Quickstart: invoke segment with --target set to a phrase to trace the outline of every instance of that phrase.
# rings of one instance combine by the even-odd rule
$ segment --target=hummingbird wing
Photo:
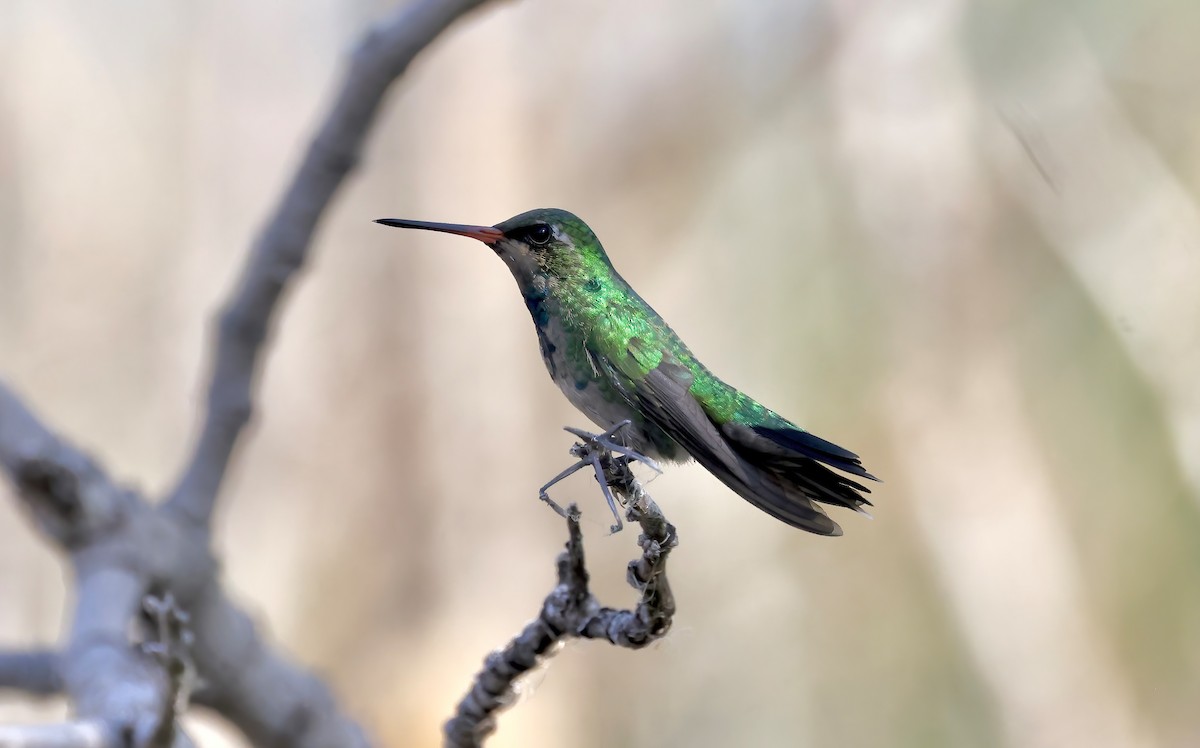
[[[841,528],[821,510],[806,492],[756,465],[736,448],[738,444],[712,420],[690,390],[694,374],[664,352],[659,363],[643,375],[638,369],[639,360],[646,361],[635,340],[619,364],[599,355],[596,361],[631,404],[679,443],[696,461],[747,501],[789,525],[822,535],[841,535]]]

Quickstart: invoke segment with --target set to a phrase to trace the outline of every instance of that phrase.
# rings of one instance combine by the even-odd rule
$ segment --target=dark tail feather
[[[785,487],[792,487],[811,500],[861,511],[861,507],[871,503],[863,494],[870,493],[869,489],[850,478],[833,471],[826,464],[850,474],[876,480],[862,466],[856,455],[832,443],[799,430],[749,426],[731,422],[722,427],[722,431],[739,455],[757,468],[777,477]]]
[[[848,473],[875,481],[880,480],[865,470],[858,455],[835,444],[805,431],[787,428],[774,428],[763,426],[752,426],[752,431],[781,447]],[[857,488],[863,489],[855,484]]]
[[[811,459],[798,458],[794,460],[760,460],[756,463],[763,469],[779,476],[784,483],[793,484],[811,499],[828,504],[846,507],[858,511],[863,511],[862,506],[870,506],[871,502],[863,494],[870,493],[869,489],[859,483],[837,473]],[[748,460],[754,461],[754,456],[747,456]]]

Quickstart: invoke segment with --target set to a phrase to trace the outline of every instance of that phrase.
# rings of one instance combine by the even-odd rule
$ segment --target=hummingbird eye
[[[527,237],[530,243],[539,246],[543,246],[549,243],[552,236],[552,230],[550,226],[546,224],[536,224],[528,230]]]

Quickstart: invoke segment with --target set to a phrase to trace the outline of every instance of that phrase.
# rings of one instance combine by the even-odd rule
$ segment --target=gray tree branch
[[[139,523],[125,524],[121,519],[141,503],[132,495],[117,488],[85,454],[54,436],[12,393],[0,384],[0,464],[11,480],[23,505],[46,534],[71,555],[78,595],[73,621],[55,671],[74,706],[80,722],[92,726],[82,731],[65,730],[56,736],[101,736],[103,745],[187,745],[187,739],[171,725],[169,733],[159,725],[161,716],[170,712],[165,703],[165,675],[155,662],[142,655],[131,643],[127,631],[151,585],[151,576],[143,564],[140,551],[124,534],[141,530]]]
[[[0,746],[188,746],[191,742],[176,726],[176,710],[187,706],[184,668],[189,661],[204,682],[203,701],[237,725],[256,745],[368,746],[364,732],[340,711],[324,683],[267,645],[249,618],[222,590],[209,542],[209,526],[214,504],[241,432],[251,416],[253,388],[279,299],[306,259],[318,221],[355,162],[386,90],[418,54],[456,19],[487,0],[417,0],[371,29],[356,50],[338,96],[277,208],[252,247],[240,280],[219,317],[206,410],[193,454],[169,498],[160,507],[114,482],[85,454],[58,437],[0,382],[0,465],[36,526],[71,558],[77,597],[72,624],[60,652],[0,655],[0,685],[40,694],[63,691],[74,707],[75,719],[69,724],[2,728]],[[142,640],[130,634],[141,622]]]
[[[105,748],[119,744],[113,743],[107,727],[104,722],[80,720],[75,722],[52,724],[22,725],[0,725],[0,748]]]
[[[64,687],[60,670],[60,662],[56,652],[45,650],[21,652],[0,652],[0,690],[11,689],[38,696],[53,696],[61,693]]]

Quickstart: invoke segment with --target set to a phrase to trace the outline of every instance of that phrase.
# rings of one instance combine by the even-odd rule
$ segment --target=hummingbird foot
[[[566,509],[551,499],[547,492],[549,488],[590,464],[588,460],[580,459],[579,461],[562,471],[539,489],[539,499],[544,502],[549,506],[560,516],[564,518],[570,518],[571,516]],[[576,454],[573,448],[572,455]]]
[[[622,530],[624,525],[618,505],[610,486],[624,487],[631,485],[640,486],[633,478],[628,464],[632,461],[639,461],[661,474],[661,469],[654,460],[633,450],[614,440],[615,435],[622,429],[630,425],[630,420],[624,420],[602,434],[595,434],[569,426],[563,429],[582,440],[571,447],[570,454],[579,460],[555,476],[539,490],[539,498],[563,517],[568,517],[567,511],[549,497],[547,491],[554,485],[583,468],[591,466],[615,521],[610,527],[610,533],[614,534]]]
[[[616,435],[625,428],[631,426],[631,422],[628,418],[619,422],[608,430],[600,434],[595,434],[573,427],[564,427],[565,431],[584,440],[585,444],[593,445],[609,452],[625,456],[626,458],[640,462],[646,465],[656,473],[661,475],[663,471],[657,462],[651,458],[638,452],[615,440]]]

